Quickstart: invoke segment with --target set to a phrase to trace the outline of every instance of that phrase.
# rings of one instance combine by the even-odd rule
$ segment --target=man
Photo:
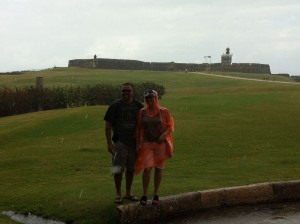
[[[115,203],[122,203],[122,198],[121,189],[123,172],[125,171],[126,183],[126,189],[125,198],[134,201],[138,201],[138,198],[131,193],[131,189],[134,173],[134,166],[136,158],[136,141],[135,134],[137,119],[137,114],[140,109],[143,108],[143,104],[133,99],[133,86],[129,83],[124,83],[121,87],[121,94],[122,98],[115,101],[110,105],[105,115],[104,119],[106,122],[105,127],[105,131],[107,143],[107,149],[112,155],[112,168],[116,190]]]

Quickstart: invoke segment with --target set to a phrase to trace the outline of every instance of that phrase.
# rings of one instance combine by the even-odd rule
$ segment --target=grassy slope
[[[299,163],[300,155],[299,149],[300,143],[299,139],[300,85],[295,85],[259,82],[202,76],[199,74],[163,72],[128,71],[73,69],[48,70],[11,77],[0,77],[1,84],[11,86],[34,85],[36,76],[44,76],[45,86],[79,84],[91,84],[98,82],[117,84],[127,81],[153,81],[165,86],[167,93],[160,103],[169,108],[175,119],[175,156],[167,163],[160,191],[161,196],[191,191],[269,181],[299,179],[300,171]],[[0,210],[16,210],[24,213],[29,212],[47,217],[54,217],[76,223],[111,223],[115,220],[113,199],[114,193],[113,180],[110,174],[110,157],[106,150],[103,116],[108,106],[95,106],[43,112],[0,118],[0,176],[1,180],[0,191]],[[142,189],[140,174],[134,181],[134,193],[139,194]]]
[[[3,216],[0,212],[0,223],[3,224],[16,224],[19,222],[16,222],[10,219],[8,216],[4,215]]]

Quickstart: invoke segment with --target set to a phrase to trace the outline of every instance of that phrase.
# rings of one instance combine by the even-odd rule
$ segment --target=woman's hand
[[[165,137],[163,133],[157,140],[158,143],[162,143],[165,139]]]
[[[157,140],[158,143],[163,143],[161,142],[165,141],[166,138],[172,131],[168,129],[164,131]]]

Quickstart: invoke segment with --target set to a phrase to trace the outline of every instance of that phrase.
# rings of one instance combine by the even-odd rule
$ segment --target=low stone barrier
[[[274,197],[275,201],[278,202],[295,201],[299,201],[300,199],[300,180],[296,181],[281,182],[273,183]]]
[[[207,209],[229,206],[258,204],[293,201],[300,201],[300,180],[293,181],[281,182],[255,184],[243,186],[216,189],[185,193],[160,198],[160,203],[155,206],[151,206],[151,201],[145,206],[140,205],[139,203],[135,203],[117,206],[117,213],[121,223],[135,224],[138,223],[151,223],[184,215]]]

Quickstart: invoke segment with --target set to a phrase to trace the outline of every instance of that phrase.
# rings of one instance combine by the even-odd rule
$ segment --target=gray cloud
[[[273,73],[289,73],[293,75],[300,75],[298,63],[298,53],[300,49],[300,2],[293,0],[282,1],[274,0],[235,1],[231,0],[200,1],[192,0],[113,0],[109,1],[89,0],[54,0],[50,1],[42,0],[1,0],[0,5],[0,26],[1,30],[0,43],[0,71],[12,71],[49,68],[55,66],[67,66],[68,60],[78,58],[92,58],[95,53],[99,57],[133,59],[148,61],[167,61],[201,63],[205,62],[204,55],[212,55],[212,62],[220,62],[221,55],[225,52],[225,47],[230,47],[233,54],[233,62],[251,62],[270,64]]]

